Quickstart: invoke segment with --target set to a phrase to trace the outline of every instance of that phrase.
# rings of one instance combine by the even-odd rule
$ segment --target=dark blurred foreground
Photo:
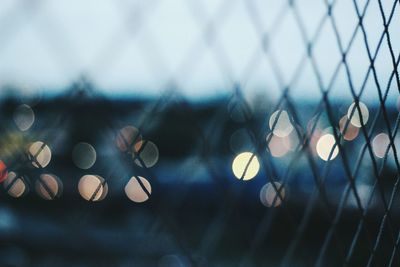
[[[356,183],[363,207],[368,207],[364,215],[357,208],[355,197],[351,193],[344,203],[339,202],[348,182],[343,163],[339,158],[332,162],[323,182],[323,189],[317,187],[307,157],[294,153],[281,158],[272,158],[266,150],[259,156],[269,158],[255,179],[245,182],[237,179],[232,175],[231,165],[236,152],[230,149],[231,135],[239,128],[253,129],[254,138],[265,138],[263,125],[274,108],[267,103],[251,108],[251,116],[243,120],[234,118],[230,107],[232,99],[225,98],[205,103],[188,103],[178,99],[166,101],[138,100],[110,100],[80,95],[68,98],[44,99],[32,108],[35,112],[35,124],[26,132],[18,131],[12,120],[14,109],[22,103],[14,99],[4,100],[1,105],[1,142],[3,150],[3,159],[11,171],[17,169],[27,177],[29,192],[19,199],[10,198],[4,188],[0,195],[0,266],[311,266],[322,263],[322,266],[340,266],[348,258],[349,266],[365,266],[370,258],[375,241],[380,238],[370,266],[387,266],[395,249],[394,263],[400,264],[395,247],[400,221],[396,179],[399,174],[390,157],[385,165],[378,185],[372,192],[374,181],[371,160],[367,158],[358,172]],[[136,166],[130,158],[120,154],[115,147],[115,138],[119,129],[127,125],[135,125],[145,137],[157,144],[160,154],[157,165],[149,169]],[[102,202],[89,202],[81,197],[77,188],[80,177],[86,174],[97,174],[107,179],[109,193]],[[24,146],[38,139],[46,142],[53,150],[51,162],[44,170],[22,166]],[[286,195],[281,207],[267,208],[261,204],[259,194],[261,187],[269,181],[270,169],[274,169],[274,179],[285,183]],[[60,198],[49,201],[41,199],[35,192],[34,184],[42,172],[54,173],[63,181],[63,193]],[[143,203],[133,203],[124,195],[124,186],[133,175],[141,175],[151,181],[152,191],[149,200]],[[72,146],[81,141],[92,143],[98,152],[95,165],[88,170],[79,170],[71,160]],[[305,103],[298,108],[301,112],[301,128],[306,130],[306,125],[313,115],[313,105]],[[350,156],[350,163],[355,162],[363,140],[361,134],[346,150]],[[387,202],[393,202],[390,213],[385,213],[382,194]],[[317,170],[322,170],[325,163],[315,158]],[[393,122],[398,111],[394,109],[388,112]],[[343,210],[335,220],[336,211],[342,204]],[[338,104],[338,121],[343,107]],[[370,113],[374,115],[376,107],[370,107]],[[292,171],[289,176],[284,175],[289,167]]]

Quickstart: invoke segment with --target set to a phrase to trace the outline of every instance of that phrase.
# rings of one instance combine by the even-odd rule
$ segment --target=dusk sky
[[[246,94],[264,93],[276,97],[280,96],[281,87],[271,64],[271,56],[281,71],[282,81],[285,85],[291,80],[305,53],[305,46],[292,10],[287,8],[287,1],[235,0],[229,2],[212,0],[202,1],[167,0],[135,1],[80,1],[76,0],[46,1],[10,1],[0,1],[1,40],[0,47],[0,85],[11,84],[25,87],[32,91],[45,88],[51,92],[59,92],[83,75],[87,76],[100,90],[111,95],[159,95],[174,81],[183,95],[196,98],[211,97],[231,93],[234,81],[241,84]],[[327,20],[324,24],[313,51],[324,86],[328,85],[334,70],[341,58],[331,22]],[[357,18],[352,1],[337,0],[333,12],[343,46],[346,47],[357,23]],[[358,93],[369,64],[362,34],[358,32],[348,58],[354,86]],[[295,2],[308,37],[313,36],[322,18],[326,13],[325,1],[305,0]],[[319,88],[310,63],[306,61],[302,68],[301,74],[292,87],[291,94],[299,98],[312,94],[319,98]],[[383,28],[377,0],[370,2],[377,7],[368,9],[364,22],[367,27],[369,48],[374,52]],[[392,68],[391,60],[385,38],[382,53],[377,56],[376,65],[382,87],[386,87],[387,81]],[[330,94],[336,98],[351,98],[347,77],[342,67]],[[372,75],[367,84],[364,101],[376,100],[377,94]],[[392,43],[400,43],[400,36],[393,30],[400,27],[399,16],[394,16],[390,29]],[[262,36],[261,31],[268,33],[270,44],[267,54],[262,52]],[[215,41],[207,42],[206,36],[214,36],[206,29],[212,22]],[[397,96],[397,88],[392,88],[389,93]],[[361,11],[366,1],[358,1]],[[391,2],[384,9],[389,12]]]

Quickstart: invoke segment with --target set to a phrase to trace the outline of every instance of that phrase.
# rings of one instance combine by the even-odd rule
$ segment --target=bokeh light
[[[244,152],[239,154],[235,157],[235,158],[232,164],[232,170],[234,174],[237,179],[249,180],[254,178],[258,173],[260,168],[260,165],[258,159],[256,155],[250,152]]]
[[[364,103],[360,102],[359,101],[359,105],[361,112],[361,117],[355,104],[355,102],[353,102],[350,106],[347,113],[347,117],[350,121],[350,123],[359,128],[362,126],[361,122],[361,118],[362,120],[363,124],[366,125],[368,121],[369,117],[369,112],[367,107]],[[353,114],[353,115],[350,114],[354,113]]]
[[[332,160],[338,155],[339,149],[337,145],[336,144],[335,137],[331,134],[323,134],[319,139],[316,146],[316,150],[319,157],[325,161]]]
[[[290,120],[288,112],[284,110],[276,110],[270,117],[269,122],[269,126],[274,135],[281,137],[284,137],[288,135],[292,132],[294,128]]]
[[[41,197],[46,200],[52,200],[56,198],[60,197],[63,191],[63,186],[61,180],[56,176],[52,174],[42,174],[37,181],[36,179],[35,187],[37,194]]]
[[[28,153],[29,158],[31,161],[33,166],[37,168],[44,168],[50,163],[52,155],[51,151],[48,145],[41,141],[37,141],[29,146]]]
[[[121,152],[125,152],[129,150],[132,146],[133,144],[138,142],[142,140],[142,138],[139,131],[136,127],[132,126],[126,126],[119,131],[115,141],[116,145]]]
[[[5,189],[9,195],[15,198],[18,198],[22,196],[27,192],[28,188],[26,183],[23,177],[17,175],[17,173],[13,172],[9,172],[7,178],[4,182],[3,185]]]
[[[137,177],[133,176],[126,185],[125,188],[125,192],[128,198],[132,201],[137,203],[141,203],[147,201],[149,198],[151,194],[151,186],[149,182],[144,177],[138,176]]]
[[[373,151],[376,157],[380,158],[384,158],[387,149],[390,143],[390,139],[388,135],[385,133],[380,133],[373,138],[372,145]]]
[[[267,146],[269,151],[273,157],[282,157],[286,155],[289,151],[290,141],[288,137],[289,136],[281,137],[280,137],[270,133],[266,136],[267,143],[269,139],[269,142]]]
[[[78,190],[80,194],[85,200],[92,201],[99,201],[103,200],[106,196],[108,191],[108,186],[105,181],[101,176],[95,175],[84,175],[80,180],[78,186]]]
[[[283,142],[285,147],[291,151],[296,151],[301,148],[300,145],[300,144],[304,142],[302,141],[303,135],[303,131],[301,127],[297,125],[298,126],[294,126],[295,128],[295,130],[290,133],[287,137],[283,138]]]
[[[0,183],[2,183],[6,178],[7,180],[8,170],[7,172],[7,167],[3,161],[1,159],[0,161]]]
[[[136,143],[133,148],[133,155],[134,161],[138,166],[142,167],[149,168],[155,165],[157,162],[159,158],[159,151],[157,147],[153,142],[145,140],[143,140]]]
[[[344,116],[340,119],[339,124],[340,132],[342,133],[344,140],[348,141],[352,141],[353,140],[358,136],[359,132],[359,128],[353,125],[352,123],[348,122],[348,120],[347,116]],[[346,124],[347,124],[347,128],[345,129]]]
[[[81,142],[76,145],[75,146],[72,152],[72,158],[74,163],[77,167],[85,170],[90,168],[95,164],[97,155],[94,147],[88,143],[82,142]]]
[[[34,112],[31,107],[25,104],[18,106],[14,112],[13,117],[13,119],[17,127],[22,131],[26,131],[30,129],[33,124],[35,120],[35,116]]]
[[[274,186],[272,183],[268,183],[262,187],[261,191],[260,192],[260,200],[263,205],[267,207],[277,207],[281,205],[285,197],[285,190],[282,184],[278,182],[274,182]]]

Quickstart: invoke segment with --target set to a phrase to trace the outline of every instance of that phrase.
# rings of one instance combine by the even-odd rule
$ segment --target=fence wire
[[[220,0],[211,11],[207,1],[152,1],[116,1],[110,4],[119,18],[111,34],[88,65],[63,31],[69,23],[41,14],[50,4],[46,1],[20,1],[10,5],[0,18],[1,54],[13,40],[18,39],[18,34],[34,20],[36,32],[62,73],[75,73],[81,77],[62,77],[69,85],[54,95],[49,89],[24,97],[16,84],[2,82],[0,161],[0,180],[3,184],[0,209],[1,266],[313,266],[398,266],[400,262],[398,249],[400,240],[399,193],[400,166],[398,157],[400,112],[399,43],[397,28],[400,20],[399,1],[364,0],[315,0],[316,9],[301,0],[262,3],[254,0]],[[160,9],[166,7],[184,13],[198,34],[175,61],[152,26]],[[131,46],[137,47],[153,83],[147,87],[133,86],[126,91],[133,94],[115,96],[101,86],[111,86],[101,79],[113,75],[113,69]],[[186,94],[189,87],[206,89],[208,82],[195,84],[201,63],[207,56],[213,61],[211,72],[217,72],[224,90],[216,99],[192,98]],[[246,23],[256,37],[254,44],[240,39],[248,36],[223,37],[228,23],[238,8],[243,13],[235,27]],[[239,43],[248,55],[247,61],[238,60],[230,51]],[[269,80],[254,95],[254,79]],[[140,70],[128,70],[134,81],[142,79]],[[14,65],[0,65],[0,72],[4,77]],[[158,92],[142,98],[152,86]],[[351,19],[343,26],[345,11]],[[163,19],[154,23],[162,29]]]

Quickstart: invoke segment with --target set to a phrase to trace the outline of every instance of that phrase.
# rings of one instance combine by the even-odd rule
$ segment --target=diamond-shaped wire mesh
[[[398,266],[400,262],[398,248],[400,240],[398,187],[400,170],[397,149],[399,145],[400,40],[398,30],[400,23],[400,1],[366,0],[295,0],[273,1],[246,0],[194,1],[177,0],[72,2],[26,1],[1,3],[0,16],[0,59],[0,81],[2,85],[0,159],[0,178],[4,179],[0,210],[0,262],[5,266],[379,266]],[[43,91],[40,102],[30,96],[20,99],[24,82],[33,91]],[[94,159],[83,161],[79,153],[82,146],[94,151]],[[46,148],[52,152],[46,162]]]

